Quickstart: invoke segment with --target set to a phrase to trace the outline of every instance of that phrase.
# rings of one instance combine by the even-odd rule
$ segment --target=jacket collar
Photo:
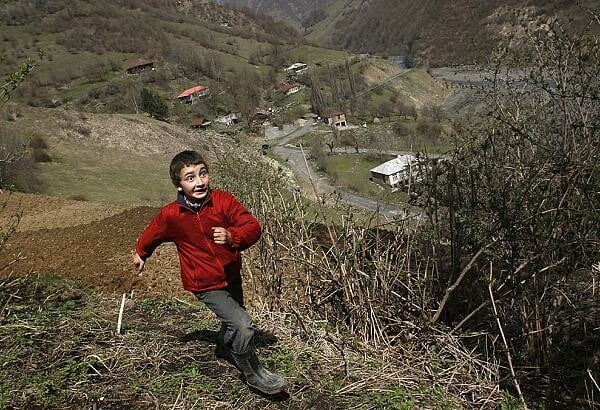
[[[197,207],[192,206],[186,199],[184,194],[181,192],[177,192],[177,197],[176,202],[182,207],[195,213],[199,212],[211,199],[212,190],[209,187],[206,197],[201,201]]]

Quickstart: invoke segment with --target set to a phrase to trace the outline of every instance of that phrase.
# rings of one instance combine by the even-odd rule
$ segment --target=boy
[[[248,384],[266,394],[276,394],[285,391],[286,382],[279,376],[264,369],[258,360],[252,345],[254,330],[253,321],[243,307],[243,299],[240,252],[257,242],[261,233],[261,228],[255,217],[228,192],[210,189],[207,163],[196,151],[182,151],[173,158],[170,165],[170,177],[178,192],[177,199],[164,207],[139,237],[133,262],[139,273],[143,270],[145,261],[160,243],[174,242],[178,250],[183,287],[193,293],[213,311],[222,323],[218,337],[216,354],[221,357],[230,357],[242,372]]]

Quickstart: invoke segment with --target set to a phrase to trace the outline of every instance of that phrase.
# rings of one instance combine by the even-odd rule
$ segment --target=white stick
[[[117,333],[120,334],[121,334],[122,317],[123,315],[124,308],[126,296],[126,293],[123,293],[122,298],[119,314],[118,318],[117,329]]]

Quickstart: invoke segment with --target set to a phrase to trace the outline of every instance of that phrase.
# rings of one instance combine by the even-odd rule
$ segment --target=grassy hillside
[[[45,56],[35,71],[20,88],[15,98],[33,105],[74,107],[96,112],[135,112],[135,107],[128,95],[144,86],[155,89],[169,102],[185,88],[200,83],[211,84],[239,76],[240,72],[248,71],[258,78],[270,71],[279,69],[257,60],[266,57],[274,46],[293,45],[297,36],[290,28],[267,19],[251,18],[240,12],[215,5],[192,2],[181,4],[160,1],[146,2],[137,1],[95,2],[80,0],[72,2],[55,0],[44,3],[5,2],[0,7],[0,19],[3,23],[0,30],[2,62],[0,62],[0,73],[9,73],[26,56],[37,56],[38,50],[42,50]],[[125,76],[125,68],[140,59],[155,60],[156,71],[140,76]],[[221,109],[226,110],[230,101],[223,101]]]
[[[136,296],[128,295],[124,310],[122,334],[115,333],[120,297],[83,288],[80,282],[51,275],[36,275],[0,281],[0,302],[4,308],[0,314],[0,335],[4,343],[0,356],[0,405],[4,408],[146,408],[165,407],[177,409],[202,408],[274,409],[285,408],[302,409],[377,408],[458,408],[469,404],[453,387],[425,381],[430,370],[418,363],[431,353],[408,347],[385,351],[362,344],[350,346],[323,325],[312,326],[303,330],[298,318],[280,313],[252,310],[259,328],[256,342],[266,367],[276,370],[289,381],[288,394],[272,397],[255,394],[241,381],[237,370],[226,362],[215,358],[213,354],[218,323],[205,307],[180,299],[153,299],[143,296],[135,285]],[[431,352],[439,361],[436,365],[440,370],[448,366],[449,350],[436,354]],[[481,403],[491,408],[500,398],[490,389],[490,396]]]
[[[268,17],[252,16],[217,5],[198,1],[172,2],[130,0],[117,2],[105,2],[53,0],[45,3],[6,2],[0,6],[0,39],[0,52],[3,58],[0,62],[0,75],[10,73],[26,57],[38,58],[39,51],[43,51],[43,57],[34,71],[16,91],[13,100],[33,106],[58,107],[96,113],[138,113],[143,109],[139,93],[144,87],[158,94],[169,110],[168,120],[187,125],[197,116],[212,119],[236,109],[250,111],[256,106],[272,104],[268,96],[286,79],[282,68],[297,61],[325,67],[329,64],[342,64],[352,57],[350,53],[304,44],[294,30]],[[198,84],[206,84],[212,91],[212,97],[193,107],[176,104],[174,99],[182,90]],[[155,70],[132,76],[125,73],[125,68],[142,59],[154,61]]]

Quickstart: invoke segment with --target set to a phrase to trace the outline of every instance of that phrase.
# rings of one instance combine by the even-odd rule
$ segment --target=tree
[[[600,40],[596,34],[600,22],[594,15],[585,31],[576,33],[557,20],[525,20],[521,32],[527,34],[499,50],[487,100],[488,115],[455,137],[457,145],[449,160],[441,162],[429,176],[430,215],[438,215],[441,222],[437,225],[450,242],[450,268],[440,280],[451,285],[442,291],[443,297],[431,321],[452,320],[457,327],[465,327],[473,317],[481,318],[476,328],[481,329],[483,320],[492,329],[502,322],[506,336],[503,350],[509,357],[518,358],[517,365],[539,368],[551,384],[546,388],[554,400],[572,400],[566,407],[578,406],[575,402],[592,406],[586,399],[590,368],[600,353],[600,335],[586,330],[597,325],[600,312],[589,284],[595,280],[594,266],[600,259],[600,86],[596,75],[600,70]],[[581,345],[591,346],[586,349],[576,349]]]
[[[7,102],[10,98],[12,91],[14,91],[17,86],[23,82],[26,77],[33,69],[38,63],[32,59],[26,59],[18,68],[15,72],[10,74],[5,78],[4,83],[0,87],[0,106]]]
[[[151,90],[144,87],[141,91],[141,109],[146,112],[152,117],[162,121],[164,121],[168,118],[169,112],[168,108],[166,104],[162,99],[157,92]]]
[[[258,73],[246,69],[227,78],[227,87],[230,94],[233,98],[237,107],[240,111],[245,120],[247,127],[251,127],[255,110],[260,103],[262,91],[258,85],[261,81]]]
[[[136,114],[139,114],[138,102],[136,98],[137,96],[141,95],[137,81],[132,78],[126,78],[124,85],[125,90],[125,94]]]
[[[333,154],[333,150],[334,150],[336,144],[336,140],[333,138],[331,138],[326,140],[325,145],[329,148],[330,154]]]

